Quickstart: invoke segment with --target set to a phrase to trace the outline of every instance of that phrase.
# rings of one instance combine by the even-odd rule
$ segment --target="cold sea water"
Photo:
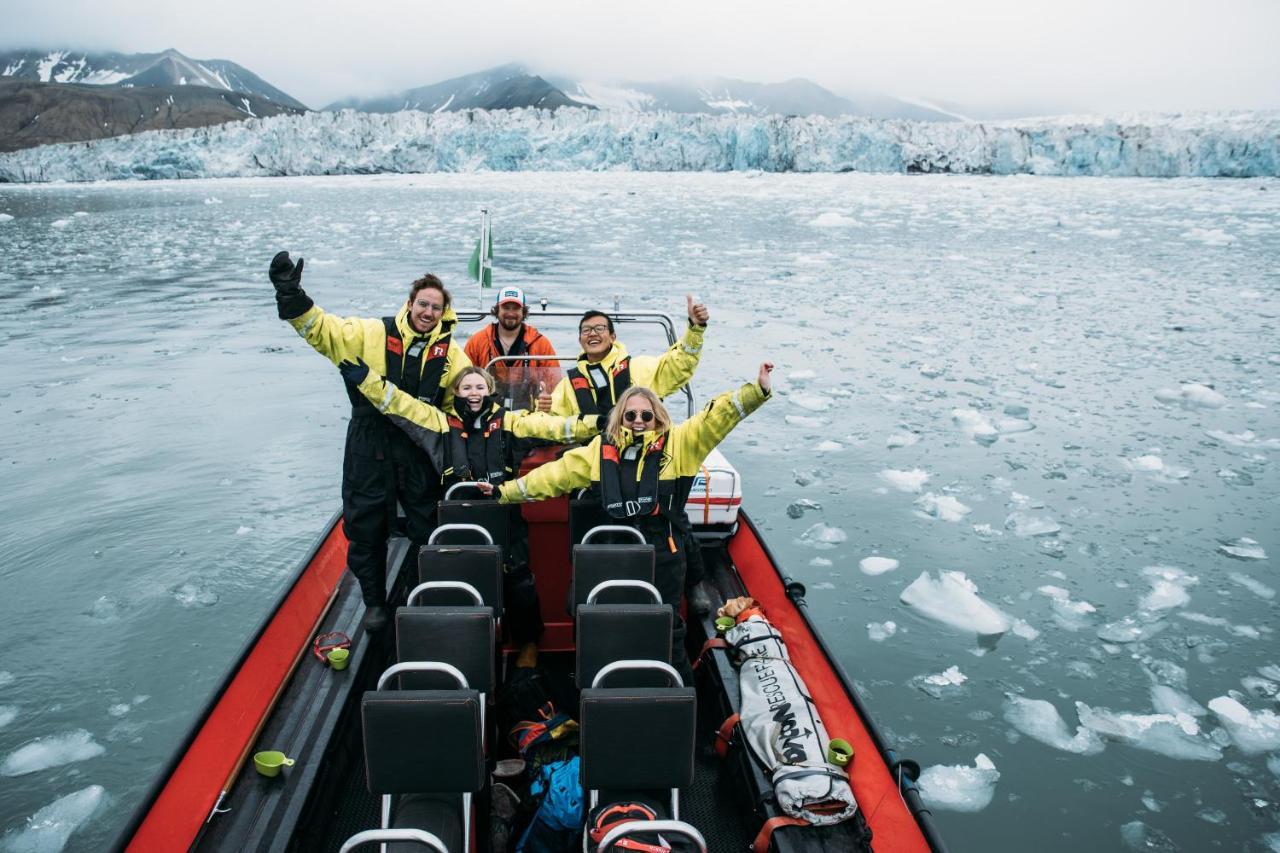
[[[923,786],[953,851],[1280,850],[1280,657],[1276,562],[1280,559],[1280,181],[610,173],[440,175],[0,187],[0,582],[0,850],[98,850],[113,838],[337,504],[346,403],[337,372],[277,319],[265,268],[280,248],[306,257],[305,288],[327,310],[370,317],[396,311],[410,280],[428,269],[443,275],[463,308],[477,305],[463,279],[482,204],[493,210],[497,282],[517,284],[561,311],[613,305],[683,314],[685,292],[706,300],[713,315],[695,388],[700,399],[752,377],[762,357],[777,362],[777,397],[730,436],[723,448],[744,476],[747,508],[790,573],[807,583],[813,613],[893,744],[926,767]],[[661,347],[652,331],[626,332],[634,352]],[[573,333],[549,326],[561,353],[573,352]]]

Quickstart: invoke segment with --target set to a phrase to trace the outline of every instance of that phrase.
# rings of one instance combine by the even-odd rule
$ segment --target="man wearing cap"
[[[529,355],[555,358],[556,353],[550,341],[535,328],[525,323],[528,313],[524,292],[519,287],[504,287],[499,291],[492,311],[496,321],[471,336],[466,343],[465,352],[472,364],[484,367],[496,357]],[[488,368],[498,387],[498,396],[505,399],[507,409],[538,409],[549,411],[551,403],[550,391],[561,380],[561,371],[556,360],[525,359],[517,361],[499,361]]]
[[[429,273],[412,282],[408,298],[393,318],[341,318],[323,311],[301,288],[303,258],[294,263],[287,252],[279,252],[270,263],[269,277],[275,288],[278,312],[311,347],[337,365],[345,361],[359,361],[415,397],[442,408],[453,404],[450,392],[455,376],[470,364],[451,334],[457,321],[450,295],[438,277]],[[366,608],[364,627],[371,632],[381,631],[388,622],[386,587],[387,542],[398,503],[405,511],[407,532],[415,555],[434,527],[435,505],[441,495],[441,476],[424,452],[350,384],[345,385],[353,410],[347,430],[342,483],[343,525],[349,544],[346,564],[358,580]]]

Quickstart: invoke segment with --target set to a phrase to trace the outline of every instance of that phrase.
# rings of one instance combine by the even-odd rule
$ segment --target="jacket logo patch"
[[[437,343],[430,348],[428,359],[434,359],[444,357],[446,356],[448,349],[448,345],[444,343]]]
[[[403,346],[401,338],[391,337],[386,338],[386,349],[390,352],[396,355],[403,355]]]

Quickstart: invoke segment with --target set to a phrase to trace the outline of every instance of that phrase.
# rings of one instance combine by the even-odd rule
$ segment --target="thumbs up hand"
[[[687,306],[687,310],[690,324],[705,327],[709,319],[709,312],[704,303],[694,301],[694,297],[690,294],[686,294]]]

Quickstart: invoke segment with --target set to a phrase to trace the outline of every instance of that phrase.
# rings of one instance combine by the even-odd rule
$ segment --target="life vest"
[[[484,481],[497,485],[509,478],[512,472],[507,431],[503,426],[507,411],[486,398],[479,413],[465,412],[467,421],[457,414],[447,416],[449,431],[449,459],[443,477],[455,481]],[[459,410],[465,409],[465,402],[458,400],[456,405]],[[478,418],[480,426],[475,426]]]
[[[588,365],[586,372],[576,365],[567,371],[578,406],[581,415],[608,415],[620,395],[632,385],[629,367],[630,357],[626,356],[619,360],[611,371],[607,371],[600,365]],[[593,378],[598,379],[600,383],[594,382]]]
[[[442,405],[446,390],[442,384],[447,364],[453,321],[441,321],[443,334],[430,346],[424,337],[419,339],[406,350],[394,317],[384,317],[386,379],[415,398],[438,407]],[[356,389],[348,385],[347,392],[355,411],[365,409],[376,412],[376,408]]]
[[[662,453],[669,435],[665,432],[646,448],[638,443],[621,449],[604,435],[601,439],[600,475],[600,493],[602,506],[610,517],[621,520],[633,520],[658,513],[661,499],[660,472]],[[634,475],[642,452],[646,463],[639,481]]]

